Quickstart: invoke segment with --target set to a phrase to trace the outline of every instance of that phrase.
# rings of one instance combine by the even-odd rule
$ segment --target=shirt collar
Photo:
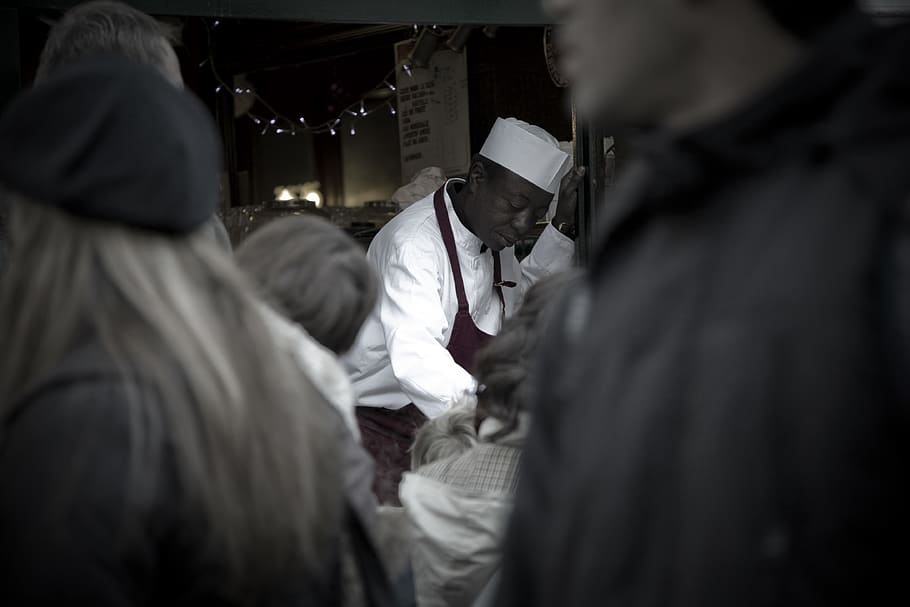
[[[451,225],[456,246],[467,251],[474,256],[480,255],[483,242],[475,235],[463,225],[455,212],[449,192],[449,186],[451,183],[464,184],[466,180],[458,178],[448,179],[444,186],[444,192],[446,205]]]

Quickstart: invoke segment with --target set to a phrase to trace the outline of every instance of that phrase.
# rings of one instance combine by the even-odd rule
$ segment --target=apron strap
[[[469,313],[469,308],[452,229],[445,202],[444,191],[446,186],[444,185],[434,194],[434,207],[437,220],[453,273],[459,312]]]
[[[505,316],[505,305],[504,296],[502,288],[503,284],[502,277],[500,252],[496,251],[492,251],[494,266],[494,289],[497,294],[501,304],[502,315]]]

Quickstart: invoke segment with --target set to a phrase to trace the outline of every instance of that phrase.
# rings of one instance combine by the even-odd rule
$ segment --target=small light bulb
[[[279,128],[275,130],[277,134],[282,134],[288,131],[284,130],[286,129]]]
[[[355,136],[356,134],[356,130],[353,124],[350,130],[350,134],[351,136]]]
[[[364,101],[361,101],[360,108],[360,115],[362,116],[366,116],[367,114],[367,112],[365,108]]]
[[[306,122],[304,118],[304,117],[301,116],[299,119],[299,122],[305,126],[306,126]]]
[[[269,121],[270,126],[271,125],[275,125],[277,121],[275,118],[274,118]]]
[[[239,88],[235,88],[235,93],[238,94],[242,94],[244,92],[243,89]]]
[[[261,124],[262,120],[257,117],[256,117],[251,118],[253,119],[254,123],[258,125]]]
[[[218,27],[221,23],[221,21],[219,20],[215,20],[213,26],[214,27]]]
[[[220,85],[218,85],[215,90],[216,94],[221,92],[222,88],[224,88]]]
[[[333,137],[334,136],[337,134],[335,129],[334,127],[330,127],[330,133]]]
[[[402,67],[405,72],[409,77],[413,77],[413,76],[410,63],[404,63]]]
[[[394,106],[390,105],[390,114],[392,115],[396,115],[397,113],[397,111]]]
[[[388,82],[386,83],[389,89],[394,92],[395,91],[397,90],[396,86],[393,84]]]

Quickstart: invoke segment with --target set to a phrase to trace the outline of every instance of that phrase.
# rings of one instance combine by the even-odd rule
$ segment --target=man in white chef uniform
[[[408,468],[408,452],[415,430],[428,419],[446,413],[452,401],[476,388],[470,372],[476,351],[500,329],[503,319],[516,310],[526,289],[538,279],[571,266],[574,251],[577,188],[585,170],[571,170],[571,160],[552,136],[539,127],[511,118],[497,120],[479,155],[473,158],[467,179],[450,179],[437,191],[410,206],[378,232],[367,254],[382,280],[380,299],[347,360],[358,402],[357,414],[364,445],[377,461],[376,494],[383,503],[397,504],[397,491],[402,472]],[[546,226],[528,258],[519,264],[512,246],[527,235],[545,216],[559,194],[553,221]]]

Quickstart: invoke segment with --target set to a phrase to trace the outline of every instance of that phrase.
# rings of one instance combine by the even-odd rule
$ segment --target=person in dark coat
[[[910,603],[906,578],[910,525],[910,185],[910,35],[905,27],[880,28],[845,2],[552,0],[553,18],[561,24],[566,73],[573,80],[579,111],[628,138],[636,158],[600,210],[598,239],[585,287],[562,302],[562,322],[542,347],[535,426],[529,441],[496,606],[647,606],[894,605]]]
[[[3,205],[10,205],[11,261],[0,287],[0,341],[6,351],[0,369],[0,600],[5,605],[183,606],[204,605],[334,605],[339,603],[339,557],[345,507],[328,406],[269,331],[261,300],[211,238],[207,224],[217,205],[221,149],[213,122],[203,104],[164,79],[158,71],[115,56],[98,56],[62,67],[12,104],[0,119],[0,183]]]
[[[8,250],[9,246],[7,233],[6,230],[6,219],[4,209],[0,207],[0,278],[2,278],[8,257]]]

